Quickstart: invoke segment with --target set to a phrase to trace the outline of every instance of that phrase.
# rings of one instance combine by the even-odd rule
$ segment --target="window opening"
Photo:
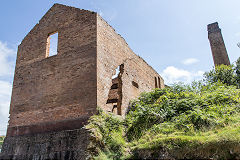
[[[46,53],[46,57],[48,57],[52,56],[57,55],[58,45],[58,32],[56,32],[49,34],[49,35],[47,39],[47,48],[46,46],[47,50]]]
[[[159,87],[157,88],[161,88],[161,82],[159,76],[158,79],[158,83]]]
[[[115,69],[115,73],[112,77],[112,79],[117,78],[119,74],[120,70],[120,66],[119,66]]]
[[[155,77],[155,88],[158,88],[157,79],[157,77]]]
[[[118,68],[116,68],[114,75],[112,77],[112,84],[110,90],[109,89],[108,99],[106,103],[107,104],[112,104],[113,107],[112,110],[113,113],[118,113],[116,114],[121,115],[122,113],[121,109],[122,101],[122,76],[124,68],[124,67],[123,63],[122,65],[118,66]]]
[[[132,81],[132,85],[137,88],[139,88],[138,82],[137,84],[135,81]]]

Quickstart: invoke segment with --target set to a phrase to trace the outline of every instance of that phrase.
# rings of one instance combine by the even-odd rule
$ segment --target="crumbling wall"
[[[120,36],[96,13],[62,5],[55,4],[43,17],[36,26],[32,29],[19,46],[18,50],[16,66],[14,78],[10,111],[10,119],[6,138],[4,141],[2,153],[0,158],[19,159],[86,159],[86,147],[89,142],[88,133],[83,127],[90,116],[96,113],[97,106],[102,107],[106,111],[113,112],[120,115],[124,115],[131,99],[136,98],[142,91],[149,91],[156,87],[160,88],[164,87],[163,79],[141,58],[133,53],[126,43],[124,39]],[[49,35],[58,31],[58,44],[57,55],[49,57]],[[118,74],[113,80],[113,76],[117,67],[120,69]]]
[[[164,84],[163,80],[159,74],[141,58],[134,53],[129,47],[123,38],[115,32],[115,30],[109,25],[99,16],[97,16],[97,78],[97,102],[98,106],[103,107],[104,110],[111,111],[113,106],[106,104],[108,98],[109,90],[112,84],[111,80],[115,70],[119,65],[124,65],[124,70],[121,77],[122,85],[122,97],[121,114],[125,114],[127,108],[130,100],[137,97],[141,92],[145,91],[149,91],[155,88],[155,78],[159,79],[160,84],[156,86],[159,88],[163,88]]]
[[[97,43],[96,30],[96,13],[62,5],[55,4],[23,40],[18,49],[17,61],[14,79],[10,112],[10,120],[7,135],[19,135],[58,130],[79,128],[86,121],[88,117],[95,113],[97,104],[96,67],[96,47]],[[50,57],[46,56],[48,34],[58,31],[58,51],[57,55]]]
[[[45,159],[52,160],[86,160],[88,155],[87,150],[90,136],[88,131],[84,129],[76,129],[78,130],[64,131],[47,133],[35,134],[34,136],[30,135],[19,136],[11,137],[6,137],[3,145],[2,152],[0,155],[0,159],[4,160],[8,159],[29,160],[47,160]]]

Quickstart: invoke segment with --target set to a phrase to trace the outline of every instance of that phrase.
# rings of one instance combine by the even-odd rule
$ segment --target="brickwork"
[[[87,148],[89,144],[89,140],[90,136],[88,132],[84,129],[76,129],[78,130],[65,131],[55,132],[51,133],[37,134],[33,136],[29,135],[14,137],[9,137],[5,138],[0,159],[7,160],[13,159],[20,160],[83,160],[87,159]]]
[[[55,4],[43,17],[39,22],[27,35],[19,45],[13,86],[10,110],[10,119],[6,139],[3,146],[3,154],[15,155],[17,149],[17,155],[31,156],[36,152],[27,153],[26,147],[34,148],[38,142],[38,135],[45,137],[43,144],[48,143],[49,134],[52,133],[58,140],[58,133],[68,130],[80,129],[86,124],[89,117],[96,113],[97,106],[101,107],[106,111],[112,112],[124,116],[127,110],[130,100],[136,98],[142,91],[149,91],[157,87],[164,88],[164,81],[158,73],[141,58],[134,53],[129,47],[123,38],[115,32],[113,28],[104,21],[97,13],[57,4]],[[49,48],[49,35],[58,32],[58,43],[57,54],[48,58]],[[119,73],[115,79],[112,78],[118,66],[120,69]],[[60,147],[58,155],[65,155],[65,149]],[[77,135],[79,142],[86,140],[84,136]],[[17,144],[13,141],[21,139],[20,145]],[[45,157],[49,157],[50,153],[46,153]],[[18,150],[21,145],[23,149]],[[40,156],[40,151],[36,155]],[[40,147],[40,150],[45,149]]]
[[[124,115],[127,108],[130,100],[136,98],[141,92],[148,91],[152,90],[155,86],[155,77],[160,79],[161,83],[160,89],[164,87],[164,82],[160,75],[150,66],[141,58],[134,53],[129,47],[124,39],[118,34],[115,31],[111,26],[98,15],[97,18],[97,71],[97,96],[98,96],[97,100],[98,106],[102,106],[106,110],[111,112],[113,105],[105,105],[107,101],[108,95],[112,84],[111,82],[111,78],[115,73],[115,69],[122,64],[124,65],[123,73],[122,78],[122,102],[121,111]],[[131,83],[133,82],[137,83],[139,87],[137,88]]]
[[[219,27],[217,22],[208,25],[208,37],[209,39],[212,52],[212,54],[215,66],[223,64],[226,65],[230,65],[230,63],[226,48],[224,42],[222,35],[221,30]]]
[[[26,126],[46,123],[49,122],[59,122],[68,120],[79,119],[85,116],[90,116],[95,112],[97,104],[96,97],[96,89],[97,91],[96,81],[96,13],[95,13],[61,5],[54,5],[31,31],[24,39],[19,46],[13,86],[10,115],[9,130],[13,127]],[[58,55],[46,58],[46,47],[48,35],[56,30],[59,34],[58,41]]]

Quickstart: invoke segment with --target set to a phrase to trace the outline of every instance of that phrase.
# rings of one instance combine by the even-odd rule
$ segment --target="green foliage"
[[[190,131],[205,130],[217,127],[226,125],[231,118],[231,114],[232,115],[239,111],[239,107],[237,105],[240,101],[239,97],[240,91],[233,86],[225,86],[222,83],[203,85],[197,88],[195,84],[192,86],[187,86],[176,84],[170,88],[166,88],[161,90],[157,89],[151,92],[142,94],[140,98],[132,103],[131,109],[129,113],[126,117],[126,121],[128,122],[127,136],[130,141],[135,139],[139,139],[148,130],[157,124],[159,125],[158,128],[164,128],[164,130],[168,129],[173,131],[177,129],[185,132]]]
[[[3,142],[3,141],[5,137],[4,136],[0,136],[0,149],[1,149]]]
[[[97,115],[92,116],[90,120],[89,119],[89,123],[86,127],[86,129],[89,129],[91,133],[92,139],[92,143],[89,147],[88,149],[91,155],[93,155],[94,159],[103,159],[101,158],[108,159],[121,159],[119,158],[123,156],[124,151],[124,147],[126,144],[126,142],[123,137],[124,131],[123,126],[123,122],[122,117],[117,117],[110,113],[106,113],[99,109],[99,114]]]
[[[239,89],[240,87],[240,56],[236,62],[235,73],[236,71],[236,82]]]
[[[147,136],[142,137],[137,143],[136,141],[132,149],[132,159],[136,158],[137,159],[141,158],[150,159],[155,159],[164,155],[171,155],[168,157],[164,157],[164,159],[172,159],[173,156],[176,159],[239,159],[240,151],[240,125],[238,124],[236,125],[230,125],[227,127],[217,130],[205,132],[196,133],[191,135],[188,135],[184,133],[176,133],[168,135],[162,134],[152,135],[154,134],[146,134]]]
[[[232,65],[228,66],[224,65],[217,66],[213,69],[208,72],[207,72],[204,74],[205,82],[210,83],[222,82],[223,83],[227,85],[234,85],[240,88],[240,56],[234,65]]]
[[[128,113],[124,119],[118,116],[99,110],[99,114],[92,117],[87,127],[92,132],[92,143],[89,147],[89,151],[93,159],[157,159],[155,158],[164,159],[230,159],[239,159],[240,151],[240,90],[234,85],[224,84],[219,81],[215,83],[194,82],[190,85],[176,84],[170,87],[163,89],[156,89],[147,93],[142,93],[140,97],[136,100],[132,101]]]
[[[207,72],[204,74],[205,80],[209,83],[221,82],[227,85],[236,85],[236,78],[237,78],[234,67],[233,65],[228,66],[226,65],[219,65],[221,66],[216,66],[215,69],[210,70],[212,71]]]

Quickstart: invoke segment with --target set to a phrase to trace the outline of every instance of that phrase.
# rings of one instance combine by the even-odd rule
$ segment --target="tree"
[[[235,73],[236,71],[236,82],[239,89],[240,87],[240,56],[236,62]]]
[[[204,73],[204,78],[207,83],[212,83],[219,82],[219,81],[227,85],[236,85],[236,77],[237,77],[236,75],[234,66],[232,65],[226,66],[228,65],[218,65],[220,66],[216,66],[215,69],[213,69],[208,72]]]

